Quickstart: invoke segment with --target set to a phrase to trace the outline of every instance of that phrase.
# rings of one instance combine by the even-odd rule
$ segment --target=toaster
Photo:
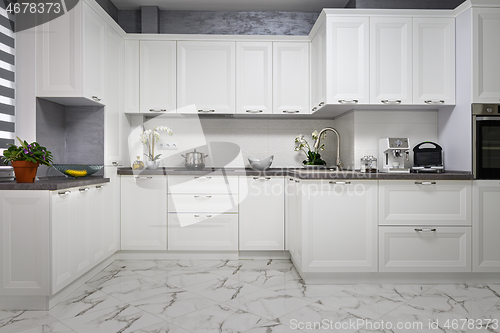
[[[413,165],[412,170],[415,172],[438,172],[436,173],[444,172],[444,168],[443,153],[442,147],[438,144],[430,141],[426,141],[418,144],[413,148]]]

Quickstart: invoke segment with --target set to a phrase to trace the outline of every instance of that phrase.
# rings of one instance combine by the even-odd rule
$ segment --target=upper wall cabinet
[[[96,12],[85,2],[81,1],[68,13],[37,27],[37,97],[81,97],[104,104],[105,102],[106,24]]]
[[[306,114],[310,113],[309,102],[309,43],[305,42],[273,42],[273,114]]]
[[[140,113],[155,113],[176,112],[176,41],[140,41]]]
[[[500,27],[500,8],[487,8],[482,9],[473,9],[473,37],[472,35],[473,44],[473,103],[500,103],[500,63],[499,59],[500,47],[499,39]]]
[[[125,64],[123,72],[124,72],[124,113],[135,113],[140,112],[140,42],[137,40],[124,40],[124,60]]]
[[[325,23],[323,23],[315,37],[311,40],[310,51],[311,56],[310,63],[310,74],[311,78],[310,87],[310,92],[311,112],[315,112],[326,103],[326,51],[326,34]]]
[[[455,104],[455,18],[413,18],[413,104],[418,104],[422,105],[429,104]]]
[[[235,42],[182,41],[177,42],[177,99],[178,113],[235,113]]]
[[[236,113],[255,114],[267,114],[272,113],[272,42],[236,42]]]
[[[412,18],[379,17],[370,19],[370,104],[412,104],[412,59],[413,55],[412,48]]]

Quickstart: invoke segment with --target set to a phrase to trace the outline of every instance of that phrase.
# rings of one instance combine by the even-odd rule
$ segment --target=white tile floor
[[[198,332],[202,333],[219,332],[233,333],[238,332],[258,333],[289,332],[500,332],[500,284],[474,285],[305,285],[289,260],[232,260],[228,261],[116,261],[94,277],[84,286],[49,311],[0,311],[0,333],[117,333],[136,332],[175,333]],[[487,328],[488,320],[492,320]]]

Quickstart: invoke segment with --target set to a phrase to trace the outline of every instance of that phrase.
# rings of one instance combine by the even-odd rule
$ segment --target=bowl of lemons
[[[103,168],[103,165],[92,165],[70,164],[53,164],[52,166],[59,171],[68,177],[78,178],[82,177],[86,177],[91,175]]]

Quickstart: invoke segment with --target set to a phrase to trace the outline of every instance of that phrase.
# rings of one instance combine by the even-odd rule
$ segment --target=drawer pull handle
[[[212,215],[206,215],[207,218],[212,218]]]
[[[211,110],[198,110],[199,113],[213,113],[216,111],[213,109],[209,109]]]
[[[254,180],[265,180],[267,181],[271,179],[270,177],[253,177]],[[290,180],[292,180],[291,178]]]
[[[96,96],[92,96],[92,98],[93,100],[98,102],[102,100]]]
[[[283,113],[293,114],[301,112],[298,110],[283,110]]]
[[[119,162],[117,161],[112,161],[112,165],[115,166],[119,166]]]
[[[87,187],[85,188],[80,188],[79,191],[81,192],[85,192],[89,191],[89,188]]]
[[[318,106],[320,107],[324,105],[326,103],[324,102],[320,102]]]
[[[106,186],[104,185],[97,185],[96,188],[97,189],[99,190],[104,188]]]
[[[168,110],[164,109],[149,109],[150,112],[165,112]]]
[[[210,179],[213,177],[207,176],[205,177],[195,176],[194,179],[200,179],[204,178],[206,179]]]
[[[68,195],[72,192],[68,190],[65,191],[61,191],[57,193],[61,196]]]
[[[293,180],[296,182],[294,183],[299,183],[301,181],[297,180]]]
[[[253,113],[251,114],[261,113],[264,111],[262,110],[255,110],[249,109],[251,110],[246,110],[246,113]]]
[[[436,228],[415,228],[415,231],[418,232],[436,232]]]
[[[414,183],[417,185],[436,185],[436,182],[432,181],[418,181]]]
[[[382,100],[380,101],[384,104],[400,104],[403,102],[400,100]]]
[[[427,104],[443,104],[446,102],[443,100],[425,100],[427,101],[423,101]]]
[[[288,180],[293,182],[295,180],[292,178],[288,178],[290,179]]]
[[[313,112],[318,110],[318,108],[317,107],[313,107],[312,110]]]
[[[349,182],[341,181],[330,181],[329,184],[344,185],[348,185],[352,183],[348,181]]]
[[[339,100],[337,101],[341,104],[355,104],[359,102],[359,101],[355,99],[351,100],[345,100],[341,99],[343,100]]]
[[[201,216],[199,215],[194,215],[195,218],[199,218]]]
[[[205,198],[212,198],[212,196],[210,195],[206,195]],[[194,198],[200,198],[200,195],[194,195]]]
[[[146,176],[148,177],[142,176],[137,176],[134,178],[139,179],[151,179],[154,177],[150,176]]]

